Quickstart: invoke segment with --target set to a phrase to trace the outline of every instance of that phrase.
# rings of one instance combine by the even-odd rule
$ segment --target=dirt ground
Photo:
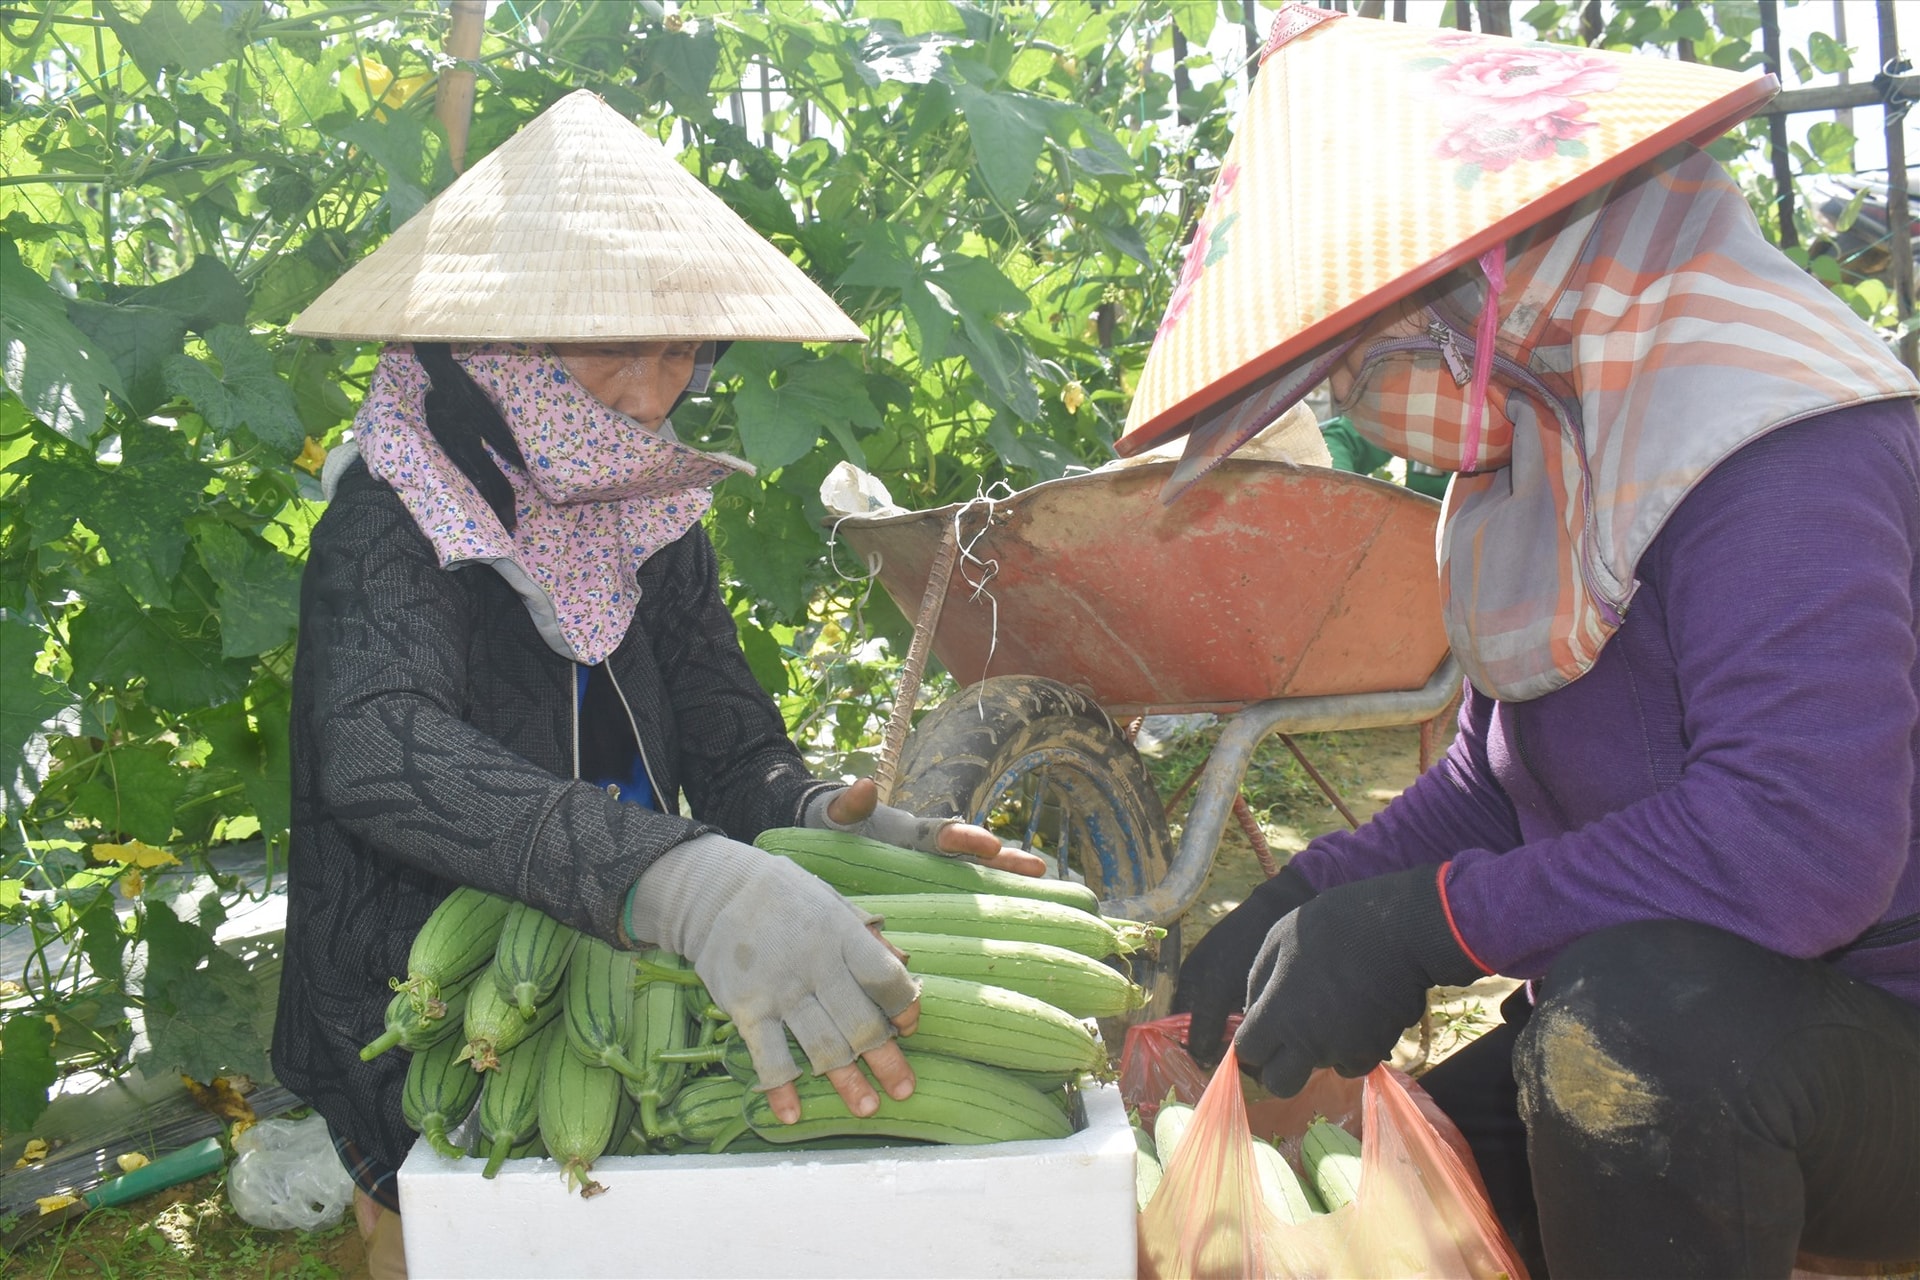
[[[367,1280],[364,1251],[348,1214],[336,1226],[311,1233],[255,1229],[238,1219],[224,1193],[224,1175],[215,1174],[121,1207],[95,1211],[61,1228],[39,1235],[0,1260],[0,1280]]]

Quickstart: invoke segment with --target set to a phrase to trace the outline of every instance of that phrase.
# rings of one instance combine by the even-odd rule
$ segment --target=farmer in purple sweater
[[[1474,1148],[1499,1214],[1534,1267],[1558,1276],[1787,1276],[1798,1254],[1885,1261],[1920,1257],[1920,469],[1915,380],[1844,306],[1764,240],[1739,190],[1706,154],[1681,145],[1542,220],[1481,259],[1393,302],[1319,355],[1338,408],[1379,447],[1454,473],[1438,548],[1449,639],[1468,677],[1457,736],[1446,757],[1361,829],[1323,835],[1201,939],[1182,970],[1174,1007],[1192,1011],[1191,1049],[1216,1057],[1228,1013],[1246,1009],[1235,1040],[1241,1064],[1278,1095],[1297,1093],[1315,1067],[1358,1076],[1386,1058],[1434,988],[1498,973],[1530,981],[1504,1005],[1505,1023],[1425,1077]]]
[[[1499,973],[1533,980],[1505,1005],[1506,1025],[1429,1076],[1430,1091],[1465,1130],[1516,1243],[1563,1275],[1786,1275],[1798,1250],[1872,1260],[1920,1255],[1920,778],[1920,449],[1911,381],[1844,309],[1762,240],[1737,190],[1701,152],[1683,152],[1620,183],[1609,203],[1522,247],[1505,273],[1508,298],[1540,288],[1532,272],[1581,242],[1534,349],[1571,352],[1571,397],[1532,402],[1519,365],[1507,399],[1510,458],[1471,477],[1504,498],[1450,519],[1443,544],[1447,595],[1469,624],[1450,628],[1471,680],[1448,757],[1362,829],[1322,836],[1206,936],[1184,966],[1175,1007],[1192,1009],[1195,1051],[1216,1051],[1226,1013],[1247,1006],[1236,1045],[1274,1093],[1296,1093],[1315,1066],[1359,1074],[1383,1059],[1423,1009],[1427,989]],[[1588,580],[1552,594],[1572,604],[1513,626],[1540,561],[1568,546],[1538,428],[1555,407],[1568,413],[1593,465],[1587,508],[1627,589],[1619,623],[1584,653],[1583,610],[1605,619],[1606,594]],[[1418,383],[1450,391],[1443,369],[1369,360],[1364,336],[1335,371],[1332,388],[1357,427],[1391,450],[1447,424],[1406,414]],[[1377,324],[1379,342],[1421,327],[1427,313],[1470,315],[1474,282],[1454,279]],[[1460,441],[1440,439],[1408,454],[1452,470]],[[1577,355],[1614,347],[1655,352],[1643,368]],[[1664,221],[1677,239],[1649,247],[1636,223]],[[1751,300],[1715,322],[1725,297]]]

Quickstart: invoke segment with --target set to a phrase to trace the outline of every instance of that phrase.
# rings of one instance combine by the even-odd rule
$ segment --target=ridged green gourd
[[[1135,1170],[1135,1186],[1137,1207],[1140,1212],[1145,1212],[1163,1177],[1163,1168],[1158,1158],[1157,1150],[1151,1136],[1137,1124],[1131,1128],[1136,1145]]]
[[[527,904],[515,902],[506,915],[494,955],[491,973],[501,995],[517,1008],[524,1018],[532,1021],[538,1008],[555,995],[565,978],[569,959],[580,936],[579,932]]]
[[[724,1147],[728,1139],[746,1132],[744,1113],[748,1100],[754,1095],[748,1087],[725,1075],[703,1077],[687,1082],[663,1111],[657,1113],[653,1125],[642,1125],[650,1140],[672,1144]]]
[[[1255,1138],[1251,1142],[1256,1171],[1264,1202],[1275,1216],[1290,1224],[1298,1224],[1324,1211],[1282,1154],[1270,1144]]]
[[[727,1140],[723,1151],[728,1154],[742,1154],[805,1151],[864,1150],[922,1147],[937,1145],[923,1141],[878,1135],[819,1138],[805,1141],[782,1143],[772,1142],[749,1130]]]
[[[908,956],[907,968],[916,974],[959,978],[1012,990],[1047,1002],[1076,1018],[1113,1017],[1145,1006],[1147,994],[1120,972],[1081,954],[1045,944],[1006,942],[992,939],[886,930],[883,936]]]
[[[919,1026],[901,1042],[919,1051],[961,1058],[1019,1072],[1058,1074],[1062,1081],[1082,1072],[1099,1070],[1107,1065],[1106,1052],[1083,1022],[1041,999],[1002,987],[929,973],[921,978]]]
[[[504,1161],[539,1136],[538,1104],[542,1077],[542,1055],[550,1050],[558,1035],[558,1027],[550,1021],[538,1034],[501,1054],[496,1069],[485,1074],[477,1114],[482,1147],[487,1156],[483,1177],[493,1178]]]
[[[638,1123],[638,1103],[624,1089],[618,1100],[614,1129],[604,1155],[621,1156],[634,1156],[648,1153],[649,1145]]]
[[[694,1023],[689,1016],[685,995],[694,990],[666,981],[643,982],[633,996],[633,1007],[628,1028],[627,1058],[637,1074],[625,1082],[627,1091],[639,1104],[642,1130],[650,1135],[655,1130],[659,1110],[673,1099],[687,1073],[687,1064],[658,1056],[684,1051],[691,1046]],[[661,968],[690,968],[683,959],[662,949],[642,953],[642,959]],[[698,989],[703,1003],[705,989]]]
[[[884,920],[886,929],[1041,943],[1065,948],[1095,959],[1127,954],[1149,947],[1166,933],[1157,926],[1109,918],[1047,900],[980,893],[911,893],[855,896],[849,901]]]
[[[514,1004],[500,992],[497,983],[478,981],[469,989],[463,1021],[464,1047],[460,1060],[469,1061],[474,1072],[488,1072],[498,1067],[501,1054],[530,1039],[559,1016],[561,1009],[559,1001],[550,1001],[537,1008],[534,1019],[524,1018]]]
[[[410,945],[407,978],[393,980],[393,989],[411,992],[423,1012],[443,996],[443,990],[471,976],[491,961],[511,900],[465,885],[456,887],[433,910]]]
[[[880,1136],[917,1139],[957,1145],[1060,1138],[1071,1133],[1071,1123],[1061,1110],[1035,1090],[995,1068],[938,1055],[907,1054],[917,1081],[913,1094],[900,1101],[878,1092],[878,1110],[870,1117],[854,1117],[827,1078],[810,1076],[797,1080],[801,1119],[788,1126],[775,1117],[764,1094],[749,1093],[745,1115],[755,1134],[779,1144],[825,1137]]]
[[[1028,1071],[1000,1068],[1015,1078],[1064,1105],[1067,1096],[1065,1092],[1066,1086],[1076,1083],[1086,1072],[1080,1068],[1070,1071]]]
[[[1302,1140],[1302,1159],[1315,1192],[1329,1214],[1356,1200],[1360,1189],[1362,1161],[1360,1142],[1343,1128],[1322,1119],[1311,1123]]]
[[[470,977],[442,991],[441,996],[422,1009],[412,992],[404,990],[394,993],[385,1012],[383,1033],[360,1050],[360,1060],[369,1061],[395,1047],[419,1053],[461,1032],[468,993],[473,981]]]
[[[461,1040],[450,1038],[411,1057],[402,1090],[403,1115],[409,1126],[426,1138],[435,1151],[450,1158],[461,1158],[465,1153],[451,1143],[447,1136],[472,1110],[480,1090],[481,1079],[456,1056],[463,1047]]]
[[[742,1085],[751,1088],[758,1084],[758,1073],[751,1056],[750,1048],[743,1039],[736,1037],[720,1046],[722,1053],[720,1063],[727,1076]],[[795,1061],[805,1063],[804,1052],[790,1035],[788,1041],[789,1050]]]
[[[753,842],[763,850],[789,858],[842,893],[852,895],[938,893],[982,893],[1048,900],[1097,914],[1099,897],[1084,884],[1063,879],[1024,876],[989,868],[968,859],[927,854],[903,849],[849,833],[801,828],[776,828],[764,832]]]
[[[605,1189],[589,1176],[594,1164],[613,1139],[622,1099],[621,1077],[609,1069],[583,1060],[556,1040],[543,1056],[538,1108],[540,1137],[550,1156],[560,1164],[566,1184],[589,1199]]]
[[[993,1067],[1036,1092],[1050,1097],[1068,1084],[1107,1065],[1104,1050],[1084,1025],[1059,1009],[1031,997],[963,979],[922,976],[922,1017],[913,1035],[899,1037],[896,1042],[907,1052],[957,1058]],[[690,1064],[717,1061],[729,1077],[750,1088],[759,1081],[747,1043],[736,1037],[707,1052],[687,1050],[681,1058]],[[806,1062],[805,1053],[790,1035],[787,1047],[796,1061]],[[1012,1061],[1037,1064],[1030,1067],[1014,1066]]]
[[[636,985],[635,954],[615,948],[596,938],[582,937],[569,960],[564,1005],[568,1046],[584,1061],[608,1067],[629,1081],[639,1082],[640,1073],[627,1054]]]
[[[1164,1167],[1172,1164],[1193,1117],[1194,1108],[1189,1105],[1169,1100],[1161,1106],[1156,1116],[1153,1128],[1153,1138],[1158,1157]]]

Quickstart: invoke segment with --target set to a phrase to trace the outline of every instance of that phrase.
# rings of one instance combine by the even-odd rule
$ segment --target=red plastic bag
[[[1229,1052],[1209,1081],[1184,1050],[1185,1015],[1130,1028],[1122,1055],[1122,1097],[1146,1118],[1170,1093],[1183,1101],[1197,1102],[1195,1116],[1138,1225],[1141,1277],[1293,1277],[1422,1276],[1526,1278],[1525,1270],[1497,1222],[1463,1139],[1413,1081],[1383,1066],[1357,1081],[1319,1070],[1295,1098],[1246,1103],[1235,1055]],[[1275,1141],[1299,1171],[1299,1137],[1318,1115],[1354,1132],[1362,1145],[1362,1178],[1356,1202],[1296,1226],[1273,1216],[1260,1193],[1249,1140],[1255,1135]]]

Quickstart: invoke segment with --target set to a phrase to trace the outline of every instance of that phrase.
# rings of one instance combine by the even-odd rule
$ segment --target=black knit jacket
[[[278,1078],[370,1157],[397,1167],[413,1143],[399,1102],[408,1054],[396,1050],[363,1064],[357,1050],[381,1032],[391,978],[406,974],[409,944],[432,909],[458,883],[522,900],[584,932],[619,945],[625,898],[642,871],[670,848],[706,830],[748,841],[767,827],[797,825],[808,798],[832,784],[814,780],[742,657],[733,620],[719,595],[714,548],[698,526],[642,565],[638,613],[622,644],[598,670],[576,722],[576,667],[544,644],[518,594],[488,566],[445,570],[393,490],[354,462],[313,533],[303,584],[291,723],[292,821],[286,947],[272,1057]],[[660,811],[622,802],[580,778],[580,741],[606,741],[610,724],[629,745],[637,728]],[[697,820],[678,816],[680,793]]]

